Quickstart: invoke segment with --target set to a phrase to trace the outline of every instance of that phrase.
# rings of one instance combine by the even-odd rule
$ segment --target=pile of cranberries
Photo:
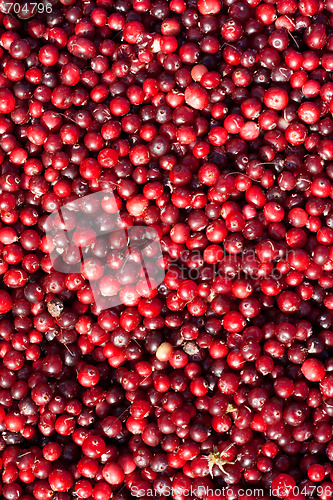
[[[333,499],[333,0],[43,0],[37,3],[0,3],[0,496],[5,500],[119,500],[142,499],[206,500]],[[149,267],[163,275],[160,281],[147,281],[145,271],[135,271],[142,255],[155,257],[157,241],[162,253]],[[124,258],[125,233],[138,229],[137,247]],[[57,268],[55,249],[66,267]]]

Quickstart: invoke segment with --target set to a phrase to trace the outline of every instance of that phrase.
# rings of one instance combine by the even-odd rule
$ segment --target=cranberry
[[[73,479],[71,474],[67,471],[64,469],[54,469],[51,473],[48,480],[53,491],[57,491],[62,492],[69,490],[73,483]]]
[[[1,290],[0,293],[0,311],[2,314],[7,312],[10,311],[13,303],[13,301],[9,293],[3,290]]]
[[[10,90],[5,88],[4,88],[0,90],[0,112],[3,114],[8,114],[12,112],[15,107],[15,100],[14,96]]]
[[[273,87],[266,91],[264,98],[264,102],[267,107],[274,110],[279,111],[285,108],[288,102],[288,96],[287,92],[283,89],[278,87]]]
[[[102,472],[103,477],[109,484],[116,485],[120,484],[123,481],[124,477],[124,473],[122,469],[117,463],[113,462],[110,462],[104,466]]]
[[[306,379],[313,382],[318,382],[322,380],[325,376],[325,367],[323,363],[322,363],[318,360],[314,358],[315,359],[308,358],[302,365],[302,372]]]

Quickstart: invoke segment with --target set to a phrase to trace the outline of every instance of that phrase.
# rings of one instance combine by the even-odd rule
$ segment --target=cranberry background
[[[128,500],[134,497],[163,499],[252,500],[276,497],[289,500],[333,498],[333,350],[333,0],[91,0],[54,0],[11,8],[3,1],[0,5],[0,391],[0,495],[6,500]],[[152,265],[165,279],[147,287],[143,270],[137,281],[131,266],[124,268],[120,233],[142,226],[145,238],[157,238],[162,252]],[[88,225],[95,220],[97,192],[113,192],[100,203],[99,233]],[[53,216],[70,203],[72,211],[53,234]],[[80,252],[94,260],[92,266],[73,266]],[[65,260],[67,269],[56,269],[52,255],[55,249]],[[102,298],[97,301],[94,287],[105,270],[113,275],[97,287]],[[105,228],[112,214],[118,233],[110,235]],[[72,240],[65,231],[68,222],[78,230]],[[107,301],[116,295],[118,302],[113,308]],[[149,242],[143,251],[154,255]],[[80,201],[80,218],[75,207]]]

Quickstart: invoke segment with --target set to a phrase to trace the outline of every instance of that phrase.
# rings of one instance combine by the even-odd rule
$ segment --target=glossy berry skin
[[[3,315],[3,313],[7,313],[11,309],[13,302],[11,297],[9,293],[3,290],[0,290],[0,311]]]
[[[270,109],[277,111],[284,109],[288,102],[288,95],[286,91],[282,89],[276,88],[272,88],[267,91],[266,92],[264,98],[265,105]]]
[[[72,484],[73,480],[71,474],[67,471],[63,469],[56,469],[51,472],[51,473],[49,477],[49,481],[51,488],[55,491],[63,492],[69,490]]]
[[[99,374],[95,367],[87,365],[79,371],[78,375],[78,379],[79,383],[85,387],[91,387],[97,384],[99,380]]]
[[[104,478],[109,484],[116,485],[120,484],[123,481],[124,477],[124,473],[122,469],[118,464],[114,463],[111,462],[104,466],[103,469],[102,473]]]
[[[279,498],[283,498],[288,490],[288,489],[292,489],[296,484],[293,478],[288,474],[281,473],[272,482],[271,486],[273,491],[275,490],[276,494]]]
[[[325,367],[323,363],[316,359],[313,359],[309,358],[303,363],[302,368],[302,372],[306,379],[312,382],[320,382],[325,376]]]
[[[325,469],[322,465],[318,464],[314,464],[310,466],[308,470],[308,475],[309,479],[315,482],[319,482],[323,480],[325,476]]]
[[[15,104],[15,100],[14,96],[10,90],[8,89],[1,89],[0,94],[0,110],[1,114],[7,114],[14,110]]]
[[[185,102],[190,106],[195,109],[200,110],[206,107],[208,103],[208,96],[207,91],[204,90],[200,85],[196,84],[191,84],[190,86],[186,88],[185,93]]]

